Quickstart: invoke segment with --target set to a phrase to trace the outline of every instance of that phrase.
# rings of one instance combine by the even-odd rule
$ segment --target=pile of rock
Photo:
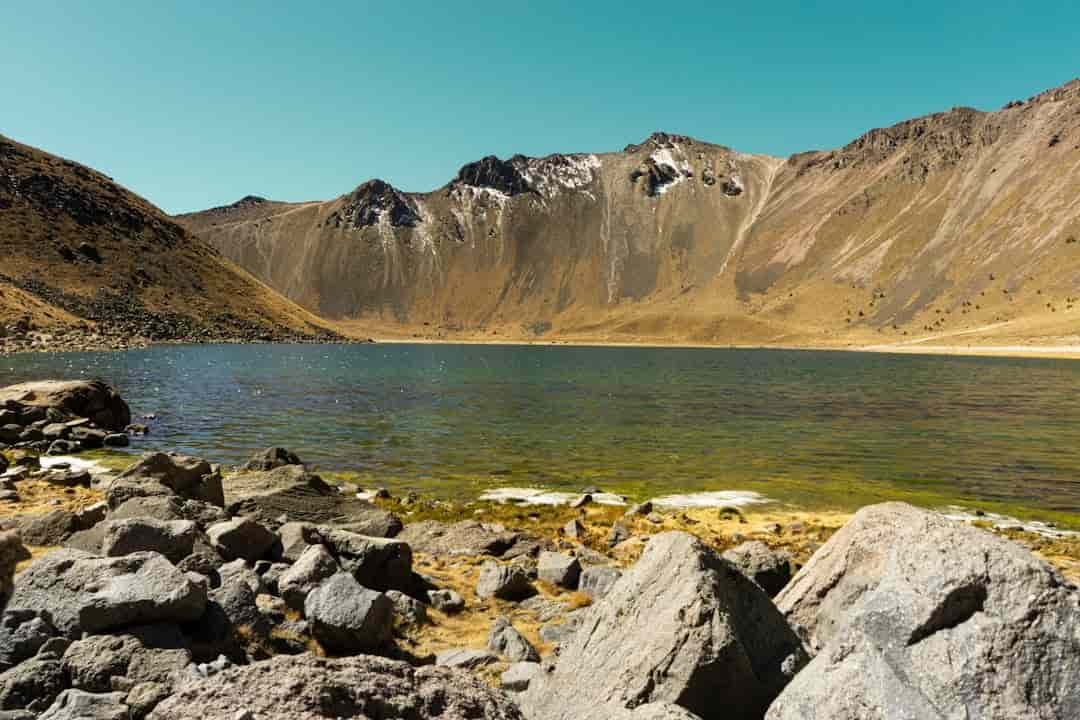
[[[363,535],[342,527],[291,520],[286,514],[269,523],[228,511],[221,473],[202,459],[152,452],[103,486],[106,500],[91,516],[52,519],[65,535],[64,548],[44,555],[17,576],[0,628],[0,711],[23,711],[48,717],[83,717],[70,708],[102,707],[119,714],[86,717],[146,717],[164,697],[233,665],[244,665],[280,654],[300,654],[317,645],[333,655],[374,654],[396,656],[394,626],[423,619],[432,586],[412,570],[412,548],[400,539]],[[390,692],[373,672],[399,676],[402,690],[426,678],[452,686],[465,707],[490,707],[494,717],[518,717],[513,704],[493,691],[480,690],[474,680],[439,671],[426,675],[398,663],[358,662],[325,665],[309,657],[290,664],[282,659],[274,667],[301,674],[329,668],[326,686],[363,685],[361,679],[370,675],[370,692]],[[9,553],[5,535],[0,535],[0,572],[22,557],[14,539]],[[156,717],[182,717],[171,710]],[[262,668],[250,677],[268,677]]]
[[[130,411],[126,403],[111,387],[99,381],[41,381],[0,388],[0,449],[11,448],[55,455],[75,453],[85,449],[128,445],[127,429],[131,421]]]

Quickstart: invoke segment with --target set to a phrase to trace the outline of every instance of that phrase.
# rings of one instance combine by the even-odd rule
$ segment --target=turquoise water
[[[894,496],[931,504],[948,501],[1048,514],[1069,524],[1080,505],[1080,362],[1043,359],[926,357],[813,351],[380,344],[347,346],[276,345],[171,346],[115,353],[65,353],[0,357],[0,384],[50,377],[99,377],[117,386],[138,414],[155,413],[151,434],[137,447],[174,449],[237,464],[257,448],[283,444],[324,470],[349,471],[363,481],[465,497],[492,486],[530,486],[574,490],[592,484],[634,496],[701,490],[755,490],[782,501],[822,507],[845,507]]]

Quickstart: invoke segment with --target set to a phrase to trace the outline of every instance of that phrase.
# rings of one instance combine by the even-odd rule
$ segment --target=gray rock
[[[499,658],[491,652],[468,648],[456,648],[443,651],[437,654],[435,662],[436,666],[455,668],[465,670],[476,670],[498,662]]]
[[[405,627],[416,627],[429,623],[426,607],[415,599],[397,590],[390,590],[385,593],[394,605],[394,615],[396,623]]]
[[[136,463],[125,470],[106,487],[106,496],[110,506],[114,508],[133,497],[175,494],[187,499],[197,500],[224,507],[224,495],[221,477],[206,461],[199,458],[157,452],[146,454]]]
[[[171,695],[172,691],[170,687],[161,683],[151,682],[143,682],[135,685],[128,691],[125,702],[130,709],[132,720],[142,720],[162,701]]]
[[[207,530],[207,535],[212,546],[227,560],[243,559],[252,562],[266,557],[279,541],[278,535],[259,523],[246,517],[243,517],[212,525]]]
[[[278,447],[271,447],[256,453],[239,469],[243,471],[267,471],[287,465],[299,465],[303,464],[296,454],[284,448]]]
[[[26,709],[37,712],[44,711],[66,687],[66,678],[59,660],[33,658],[19,664],[0,674],[0,710]]]
[[[221,565],[217,568],[218,586],[238,581],[245,583],[255,595],[264,591],[262,578],[241,558]]]
[[[13,578],[15,569],[18,563],[31,557],[29,551],[25,548],[18,532],[10,531],[2,531],[0,535],[0,612],[5,608],[13,590]]]
[[[199,618],[205,608],[206,596],[203,590],[191,583],[183,573],[157,553],[139,553],[117,558],[98,558],[73,550],[59,550],[37,560],[21,573],[9,606],[13,609],[41,610],[48,613],[57,631],[69,637],[76,637],[83,632],[95,632],[128,625],[166,621],[187,621]]]
[[[131,498],[118,506],[110,514],[110,519],[120,519],[142,517],[148,517],[163,521],[190,520],[201,528],[206,528],[214,524],[230,520],[228,514],[220,507],[203,501],[187,499],[173,495],[167,496],[151,496]]]
[[[626,523],[620,521],[613,524],[607,536],[607,543],[609,547],[613,547],[631,538],[633,533]]]
[[[792,562],[789,553],[774,550],[761,541],[748,541],[724,552],[722,556],[765,591],[771,597],[776,596],[790,580],[792,575]]]
[[[3,671],[35,655],[44,643],[57,634],[51,623],[39,613],[31,610],[7,610],[0,620],[0,671]]]
[[[39,420],[50,414],[46,412],[51,407],[61,412],[53,417],[71,417],[86,418],[101,428],[119,430],[130,422],[130,411],[127,405],[116,391],[101,381],[68,381],[47,380],[26,383],[0,388],[0,406],[7,400],[22,404],[27,410],[34,409],[42,411],[34,417]]]
[[[542,672],[540,662],[514,662],[500,675],[500,685],[502,689],[513,692],[522,692],[527,689],[532,679]]]
[[[110,520],[105,523],[103,539],[101,549],[103,555],[112,557],[128,555],[135,552],[152,551],[162,554],[175,564],[192,553],[197,535],[197,525],[189,520],[161,521],[145,517],[128,519]]]
[[[90,692],[107,692],[113,689],[118,679],[122,678],[132,685],[141,682],[153,682],[172,686],[182,674],[191,660],[191,654],[185,646],[186,641],[175,626],[151,627],[135,628],[128,634],[90,636],[72,643],[62,657],[62,665],[73,687]]]
[[[494,597],[499,599],[513,601],[525,599],[535,593],[526,570],[517,564],[502,565],[490,560],[484,563],[481,569],[476,589],[476,595],[482,599]]]
[[[18,531],[23,541],[32,546],[49,547],[60,545],[73,534],[82,529],[75,514],[67,510],[57,509],[41,515],[26,516],[18,519]]]
[[[56,440],[49,444],[46,455],[51,456],[60,456],[78,453],[81,448],[76,442],[68,440]]]
[[[504,528],[487,525],[474,521],[461,521],[452,525],[435,521],[425,521],[407,525],[397,536],[400,540],[406,541],[414,550],[430,555],[443,556],[471,556],[486,555],[500,557],[522,539],[519,533],[507,532]]]
[[[535,614],[537,619],[542,623],[546,623],[556,619],[560,619],[570,611],[570,606],[566,603],[547,598],[541,595],[537,595],[519,603],[518,608]]]
[[[294,564],[282,574],[279,580],[280,595],[289,607],[298,610],[302,610],[308,594],[323,581],[337,573],[339,569],[338,563],[323,545],[313,545],[308,547]]]
[[[189,555],[176,564],[178,569],[186,573],[192,573],[201,575],[209,579],[211,587],[220,586],[220,576],[218,569],[222,564],[221,558],[216,553],[204,552],[196,552]],[[243,561],[239,562],[243,565]]]
[[[270,563],[266,561],[260,561],[256,566],[255,571],[261,577],[263,587],[267,593],[275,596],[280,594],[280,579],[283,574],[288,571],[291,566],[285,563]]]
[[[328,650],[339,653],[376,652],[386,649],[391,640],[393,621],[393,603],[383,594],[361,586],[350,574],[340,572],[323,582],[308,594],[305,603],[305,615],[310,623],[313,637]]]
[[[600,599],[608,593],[622,575],[621,571],[616,568],[600,566],[593,566],[582,569],[578,589],[582,592],[588,594],[594,599]]]
[[[538,579],[557,586],[572,590],[577,589],[581,570],[581,566],[577,558],[565,554],[543,551],[539,557],[537,569]]]
[[[456,591],[449,589],[427,590],[428,600],[432,607],[447,614],[455,614],[460,612],[465,608],[465,603],[462,597]]]
[[[97,428],[83,427],[76,427],[71,430],[70,438],[72,442],[78,442],[82,449],[97,449],[103,447],[105,438],[110,434]]]
[[[378,590],[396,589],[408,593],[415,589],[415,580],[412,570],[412,551],[410,546],[401,540],[362,535],[334,527],[297,523],[286,523],[280,528],[283,559],[294,561],[311,545],[323,545],[338,562],[343,569],[351,573],[365,587]]]
[[[522,709],[533,720],[561,720],[588,716],[594,709],[612,704],[625,709],[653,702],[675,703],[707,720],[757,720],[806,658],[801,642],[763,592],[704,544],[686,533],[671,532],[651,537],[639,562],[620,579],[604,599],[587,609],[580,627],[562,646],[553,671],[535,679],[521,696]]]
[[[61,693],[45,713],[40,716],[39,720],[130,720],[130,709],[125,703],[125,692],[115,692],[91,693],[76,689],[69,689]]]
[[[1016,543],[899,502],[863,508],[814,555],[777,599],[778,606],[802,626],[819,653],[774,702],[767,715],[770,720],[827,718],[839,720],[896,718],[1080,718],[1080,596],[1053,569]]]
[[[150,720],[236,720],[237,712],[248,712],[258,720],[324,720],[337,717],[346,718],[380,717],[421,720],[427,718],[483,718],[487,720],[521,720],[521,713],[506,695],[463,673],[436,667],[413,668],[408,664],[370,656],[330,659],[305,654],[296,656],[278,656],[266,662],[229,669],[212,678],[192,682],[161,703],[150,715]]]
[[[552,619],[540,627],[539,636],[543,642],[560,646],[575,635],[588,616],[587,608],[570,613],[561,618]]]
[[[488,648],[511,662],[531,661],[537,662],[541,659],[535,647],[513,626],[507,617],[498,617],[491,628],[488,639]]]

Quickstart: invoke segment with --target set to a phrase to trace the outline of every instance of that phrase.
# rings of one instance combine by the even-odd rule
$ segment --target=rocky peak
[[[467,164],[460,169],[453,183],[493,189],[511,196],[531,191],[531,188],[512,160],[504,161],[495,156],[488,156],[480,160]]]
[[[628,144],[624,149],[624,153],[631,154],[644,150],[669,149],[679,145],[691,145],[697,142],[695,139],[684,135],[667,133],[662,131],[656,131],[639,144]]]
[[[325,225],[358,229],[377,224],[385,216],[393,227],[412,227],[420,222],[421,218],[414,202],[407,196],[386,182],[379,179],[374,179],[361,184],[351,193],[343,197],[344,204],[327,218]]]

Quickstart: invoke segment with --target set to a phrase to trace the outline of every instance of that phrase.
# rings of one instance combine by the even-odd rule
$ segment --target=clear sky
[[[428,190],[447,182],[462,164],[485,155],[617,150],[659,128],[748,151],[781,155],[844,144],[868,129],[959,104],[992,109],[1080,76],[1080,3],[943,0],[908,2],[639,2],[627,1],[459,2],[332,0],[313,2],[42,0],[0,0],[0,133],[97,168],[172,213],[200,209],[256,194],[284,200],[326,199],[377,176],[407,190]]]

